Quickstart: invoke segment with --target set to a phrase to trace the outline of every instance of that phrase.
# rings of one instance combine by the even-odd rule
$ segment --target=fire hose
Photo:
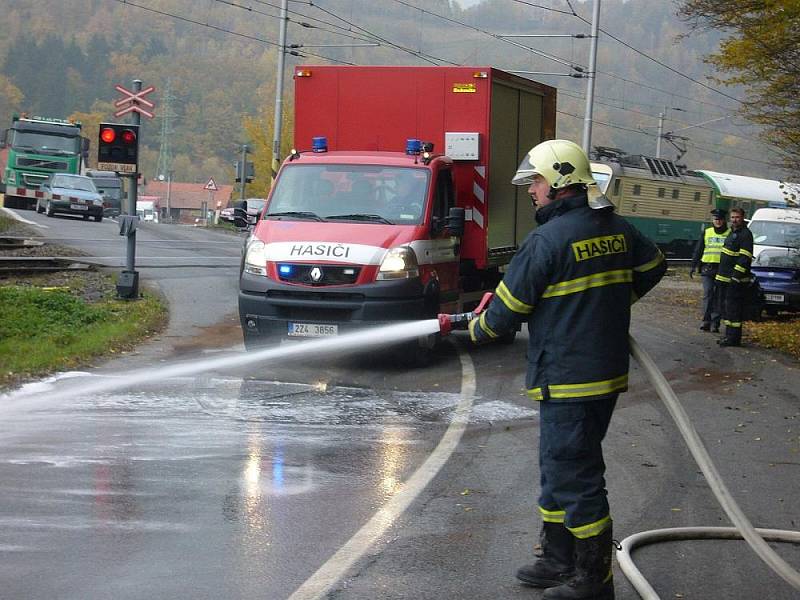
[[[616,556],[621,569],[643,600],[661,600],[658,595],[636,566],[632,559],[632,552],[640,546],[665,541],[709,539],[744,539],[759,558],[777,574],[794,588],[800,591],[800,574],[773,550],[765,540],[800,544],[800,531],[755,528],[736,503],[712,461],[697,432],[674,392],[652,359],[631,336],[630,341],[631,354],[641,366],[676,424],[693,457],[700,468],[717,500],[735,527],[686,527],[651,530],[634,534],[622,540],[618,546]],[[485,310],[493,297],[493,293],[486,293],[479,304],[472,312],[452,314],[442,314],[438,316],[442,335],[446,335],[453,329],[465,329],[469,322]]]

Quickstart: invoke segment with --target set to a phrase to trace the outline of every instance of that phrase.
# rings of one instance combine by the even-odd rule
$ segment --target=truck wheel
[[[82,218],[84,221],[88,221],[89,219],[89,215],[83,215]]]
[[[36,210],[36,212],[39,214],[43,214],[45,211],[45,209],[43,205],[42,207],[37,199]]]
[[[46,215],[49,217],[53,217],[55,213],[51,206],[50,202],[48,201],[46,205]]]
[[[97,222],[101,222],[103,220],[103,216],[102,215],[98,215],[94,217],[94,220]]]

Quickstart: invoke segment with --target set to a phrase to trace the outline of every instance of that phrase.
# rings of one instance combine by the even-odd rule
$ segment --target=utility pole
[[[586,96],[586,102],[582,145],[583,149],[588,155],[591,145],[593,103],[596,73],[597,50],[599,29],[600,9],[600,0],[594,0],[592,24],[591,27],[591,39],[589,66]]]
[[[288,0],[281,0],[280,19],[279,45],[278,50],[278,62],[276,76],[276,92],[273,133],[272,163],[271,174],[272,182],[276,178],[278,170],[280,166],[281,154],[280,146],[281,142],[283,91],[284,74],[286,47],[286,35],[288,20]]]
[[[664,119],[666,110],[666,106],[664,111],[659,113],[657,136],[656,154],[655,155],[656,158],[660,158],[661,152],[661,142],[663,135],[663,129]]]
[[[242,156],[240,166],[240,174],[241,178],[240,191],[240,200],[244,201],[245,197],[245,189],[247,178],[247,154],[249,149],[247,144],[242,144]]]

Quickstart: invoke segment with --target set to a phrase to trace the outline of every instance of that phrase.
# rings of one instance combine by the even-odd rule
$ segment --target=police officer
[[[705,229],[703,236],[698,241],[694,250],[690,272],[690,278],[698,269],[702,277],[703,289],[703,318],[700,329],[704,331],[719,332],[721,306],[720,308],[719,286],[716,281],[722,247],[730,231],[726,219],[727,211],[720,209],[715,209],[710,212],[712,216],[712,226]]]
[[[657,284],[666,270],[666,261],[656,246],[616,213],[606,197],[587,198],[587,185],[594,185],[587,156],[579,146],[567,140],[549,140],[534,147],[525,157],[511,183],[528,186],[539,227],[530,233],[512,260],[488,310],[470,322],[470,338],[478,344],[514,330],[521,321],[528,324],[529,336],[526,386],[529,397],[539,403],[541,419],[539,454],[541,492],[538,503],[543,525],[541,559],[518,570],[517,578],[526,584],[546,589],[543,599],[613,599],[614,593],[611,568],[612,526],[604,478],[605,466],[601,446],[619,393],[628,387],[630,304]]]
[[[741,346],[742,324],[747,291],[751,280],[750,268],[753,257],[753,236],[749,229],[744,222],[744,210],[738,207],[731,209],[730,214],[731,233],[726,238],[722,249],[719,267],[715,280],[720,284],[722,304],[722,323],[726,325],[724,337],[719,340],[720,346]]]

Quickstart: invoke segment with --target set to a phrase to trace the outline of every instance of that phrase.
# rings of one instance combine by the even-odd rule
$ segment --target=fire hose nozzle
[[[475,318],[482,312],[486,310],[494,295],[493,293],[487,291],[482,298],[480,303],[474,310],[469,312],[449,314],[443,313],[439,314],[438,318],[440,329],[440,333],[444,336],[449,334],[452,329],[466,329],[470,321]]]
[[[452,329],[466,329],[470,320],[472,320],[475,316],[475,312],[466,312],[464,313],[460,313],[450,314],[442,313],[438,315],[438,319],[440,328],[440,333],[444,336],[449,334]]]

